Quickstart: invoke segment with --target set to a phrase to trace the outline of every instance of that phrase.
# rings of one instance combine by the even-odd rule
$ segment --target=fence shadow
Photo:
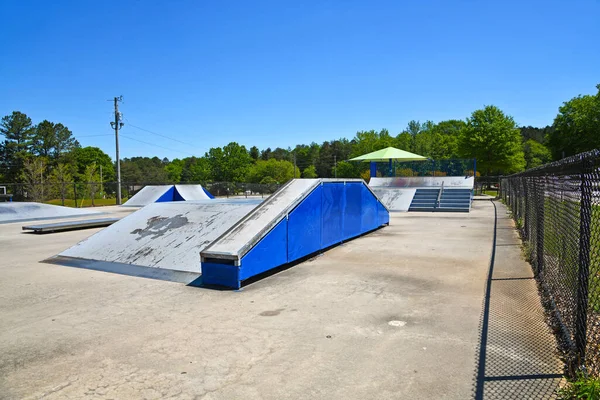
[[[516,241],[514,231],[497,229],[507,227],[509,218],[505,216],[499,217],[497,205],[493,202],[495,212],[493,246],[485,289],[485,294],[480,324],[480,340],[477,354],[474,387],[474,399],[556,399],[556,392],[563,378],[563,363],[559,360],[556,349],[556,342],[547,324],[532,270],[522,263],[516,263],[509,258],[515,254]]]

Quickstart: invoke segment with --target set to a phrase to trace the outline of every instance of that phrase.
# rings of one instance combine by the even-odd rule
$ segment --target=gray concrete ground
[[[122,399],[152,398],[211,399],[466,399],[472,397],[483,295],[492,247],[494,212],[491,202],[476,202],[471,214],[393,213],[390,226],[331,250],[322,255],[250,285],[238,292],[201,289],[174,283],[38,263],[92,234],[95,230],[77,231],[40,236],[20,233],[21,224],[0,225],[0,399],[40,398],[51,399],[75,398]]]

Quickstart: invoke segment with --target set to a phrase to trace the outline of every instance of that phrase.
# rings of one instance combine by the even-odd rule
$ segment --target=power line
[[[166,135],[151,131],[147,129],[136,126],[132,124],[131,123],[128,119],[126,119],[130,127],[158,136],[189,146],[195,147],[195,145],[173,138],[170,137]]]
[[[112,134],[100,134],[96,135],[86,135],[74,137],[77,139],[78,138],[98,137],[103,136],[112,136]]]
[[[142,143],[148,145],[156,147],[175,152],[177,152],[185,154],[192,156],[199,157],[195,155],[194,154],[179,150],[177,150],[158,145],[148,142],[144,141],[125,135],[121,133],[121,136],[127,138],[127,139]]]

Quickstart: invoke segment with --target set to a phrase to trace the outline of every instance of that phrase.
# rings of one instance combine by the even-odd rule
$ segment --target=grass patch
[[[90,199],[77,199],[77,206],[74,199],[65,199],[64,206],[69,207],[91,207],[92,203]],[[95,206],[105,206],[116,205],[116,198],[108,198],[106,199],[95,199],[94,202]],[[47,204],[58,205],[62,205],[61,199],[53,199],[45,202]],[[123,198],[121,203],[124,203],[128,198]]]
[[[558,395],[560,400],[600,400],[600,379],[598,378],[585,377],[580,374],[576,380],[568,382],[566,386],[559,390]]]

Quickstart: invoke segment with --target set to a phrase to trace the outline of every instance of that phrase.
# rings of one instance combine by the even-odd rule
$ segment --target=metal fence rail
[[[568,372],[573,375],[580,370],[593,376],[600,376],[600,175],[600,151],[597,150],[577,155],[549,164],[501,179],[501,196],[511,211],[524,242],[526,255],[532,264],[552,326],[558,336],[564,354]]]

